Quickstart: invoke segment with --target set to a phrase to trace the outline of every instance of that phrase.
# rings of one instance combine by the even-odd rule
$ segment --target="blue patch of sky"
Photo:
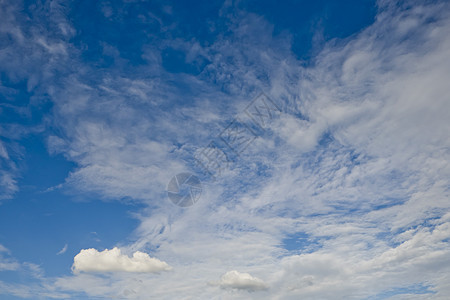
[[[83,248],[110,248],[120,242],[125,240],[139,223],[128,214],[129,210],[139,210],[139,205],[132,206],[117,202],[102,202],[88,194],[80,195],[70,195],[60,189],[48,190],[62,183],[70,171],[74,168],[74,164],[66,160],[60,155],[50,156],[40,136],[31,136],[21,140],[21,145],[26,149],[23,159],[24,171],[19,181],[19,191],[12,200],[3,201],[0,211],[0,228],[8,228],[0,232],[0,243],[9,249],[19,261],[31,262],[43,266],[47,275],[60,275],[68,272],[73,261],[73,257]],[[67,252],[61,255],[56,255],[65,244],[69,245]]]
[[[411,285],[406,287],[402,287],[394,288],[378,294],[377,295],[366,298],[364,299],[369,300],[377,300],[388,299],[394,296],[401,295],[420,295],[429,294],[433,294],[437,293],[429,289],[432,287],[426,285],[422,283],[418,283],[420,284]]]
[[[285,254],[287,255],[302,254],[307,253],[311,253],[321,248],[321,244],[319,242],[319,238],[314,238],[307,234],[303,232],[297,232],[295,233],[286,235],[286,236],[282,241],[281,247],[289,252]],[[321,237],[320,240],[322,242],[327,239]]]
[[[320,48],[321,44],[321,40],[328,41],[334,38],[345,38],[360,31],[366,27],[373,23],[376,13],[376,2],[372,0],[354,1],[329,1],[325,0],[313,1],[300,0],[302,1],[290,0],[280,5],[276,2],[270,1],[243,1],[240,5],[245,9],[263,16],[271,23],[274,24],[274,34],[284,31],[289,31],[293,38],[292,45],[292,50],[298,59],[302,60],[307,64],[311,63],[314,56]],[[313,38],[318,33],[321,35],[319,40]]]

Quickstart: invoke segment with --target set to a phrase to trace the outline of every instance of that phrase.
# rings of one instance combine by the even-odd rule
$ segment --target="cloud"
[[[43,271],[40,266],[33,263],[27,262],[20,262],[12,256],[10,250],[0,244],[0,271],[14,271],[26,273],[31,276],[35,278],[41,278],[43,275]]]
[[[0,271],[12,271],[17,270],[20,268],[20,264],[14,261],[7,260],[1,257],[0,258]]]
[[[434,299],[433,294],[437,291],[445,294],[445,279],[450,261],[449,257],[448,239],[450,235],[449,222],[450,213],[438,220],[433,221],[434,229],[422,227],[398,235],[403,237],[397,240],[398,246],[390,246],[375,237],[369,232],[360,231],[343,224],[334,226],[340,229],[341,233],[332,233],[333,238],[321,249],[312,253],[306,253],[288,256],[281,260],[282,272],[276,272],[276,277],[270,286],[279,293],[286,295],[286,299],[348,298],[353,297],[360,299],[399,287],[404,288],[412,285],[421,286],[420,291],[426,294],[428,299]],[[441,299],[439,295],[435,299]],[[422,280],[427,277],[427,281]]]
[[[122,272],[145,273],[152,273],[162,271],[170,270],[171,268],[168,264],[155,258],[151,258],[148,254],[138,251],[135,252],[131,258],[126,255],[122,254],[119,248],[116,247],[110,250],[106,249],[100,252],[95,249],[83,249],[74,258],[72,269],[74,273],[85,272]]]
[[[6,255],[7,255],[11,252],[8,249],[1,244],[0,245],[0,271],[12,271],[17,270],[20,268],[20,264],[15,260],[11,258],[7,258],[3,256]]]
[[[60,45],[55,46],[47,36],[50,32],[43,32],[41,37],[35,30],[39,25],[35,23],[31,26],[24,25],[23,6],[21,1],[13,2],[1,0],[0,5],[0,41],[9,41],[0,52],[0,72],[7,77],[0,82],[0,94],[2,99],[0,105],[0,200],[13,198],[19,189],[18,180],[23,170],[21,162],[25,151],[20,144],[20,139],[29,134],[42,131],[43,126],[39,122],[40,115],[36,120],[31,121],[31,110],[40,108],[43,103],[33,98],[40,93],[30,94],[39,84],[44,82],[57,67],[58,63],[52,63],[51,72],[49,72],[49,65],[55,55],[61,55],[54,53]],[[20,81],[24,81],[26,89],[13,85]],[[21,102],[21,94],[26,95],[27,103]],[[48,48],[39,45],[38,41],[45,44]],[[50,54],[50,49],[54,50]]]
[[[247,273],[241,273],[237,271],[233,270],[226,273],[222,276],[219,283],[220,287],[225,288],[230,288],[250,291],[267,289],[267,285],[261,279],[254,277]]]
[[[66,252],[68,248],[68,244],[65,244],[63,248],[56,254],[59,255],[60,255]]]
[[[153,205],[137,213],[141,224],[135,233],[138,240],[126,250],[156,249],[165,261],[173,261],[175,271],[147,277],[143,274],[115,274],[109,278],[88,274],[58,278],[56,288],[98,296],[128,295],[131,290],[142,298],[176,298],[179,294],[200,299],[226,298],[230,290],[258,290],[271,286],[267,298],[295,299],[366,298],[396,288],[425,283],[429,298],[445,299],[449,292],[449,225],[448,180],[450,176],[449,135],[449,73],[450,26],[447,6],[440,4],[413,5],[407,10],[380,0],[380,10],[374,24],[348,39],[329,43],[307,70],[287,52],[289,41],[274,37],[273,26],[258,16],[245,14],[233,20],[230,35],[196,51],[211,61],[197,77],[167,74],[158,63],[129,74],[116,67],[103,73],[75,60],[70,64],[83,72],[61,79],[61,86],[51,86],[48,92],[54,103],[54,122],[61,130],[47,140],[50,151],[61,154],[78,165],[66,181],[79,190],[96,192],[108,199],[122,198],[149,199]],[[272,129],[275,136],[260,136],[233,166],[232,175],[206,187],[201,201],[189,210],[181,212],[168,205],[163,190],[169,178],[184,167],[175,154],[207,144],[238,109],[252,99],[252,91],[263,89],[286,111]],[[74,259],[73,272],[151,272],[169,269],[167,264],[138,251],[130,258],[116,248],[100,252],[94,249],[82,250]],[[71,46],[63,47],[58,40],[34,39],[37,54],[45,53],[60,60],[71,54]],[[266,274],[263,281],[248,274],[231,271],[222,276],[218,288],[203,285],[207,278],[215,278],[224,269],[251,268],[251,274]],[[307,244],[291,250],[282,248],[285,235],[303,233]],[[176,86],[188,86],[197,93],[195,101]],[[179,49],[191,49],[191,42],[176,40],[163,43],[182,44]],[[147,58],[161,56],[144,46]],[[181,106],[178,99],[190,99],[193,103]],[[0,148],[0,160],[8,156]],[[165,75],[177,85],[164,82]],[[13,36],[20,41],[20,31]]]
[[[17,169],[15,164],[10,158],[8,152],[6,148],[0,139],[0,201],[4,199],[8,199],[12,198],[14,194],[18,191],[17,180],[16,181],[17,173]],[[4,136],[3,135],[2,128],[0,125],[0,137]],[[2,112],[0,108],[0,116]]]

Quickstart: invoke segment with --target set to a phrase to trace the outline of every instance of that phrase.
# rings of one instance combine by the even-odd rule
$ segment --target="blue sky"
[[[450,7],[446,1],[245,1],[14,1],[0,0],[0,299],[448,299],[450,295],[450,86]]]

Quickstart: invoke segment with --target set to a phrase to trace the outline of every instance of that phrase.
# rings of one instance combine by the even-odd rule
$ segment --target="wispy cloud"
[[[65,253],[66,252],[68,248],[68,244],[66,243],[62,249],[58,252],[57,253],[56,255],[60,255]]]

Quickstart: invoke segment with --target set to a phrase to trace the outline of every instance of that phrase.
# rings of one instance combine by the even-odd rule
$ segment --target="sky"
[[[347,0],[225,1],[54,0],[50,1],[0,0],[0,299],[440,299],[450,299],[450,5],[448,1]]]

